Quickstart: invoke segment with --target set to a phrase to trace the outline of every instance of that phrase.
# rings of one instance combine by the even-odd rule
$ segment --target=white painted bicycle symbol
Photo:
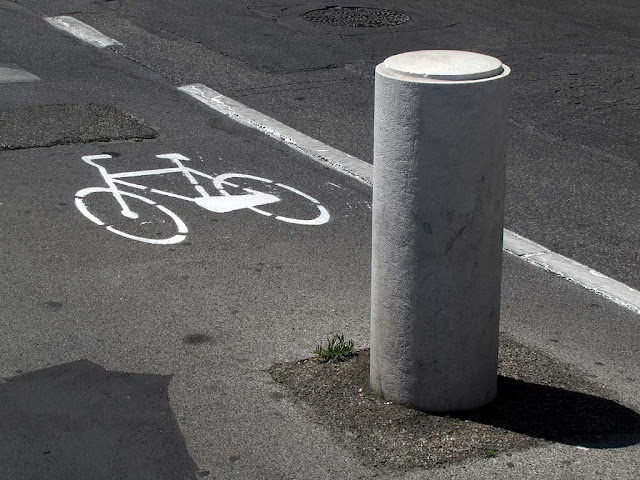
[[[272,217],[276,220],[299,225],[321,225],[329,221],[330,216],[326,208],[314,198],[292,187],[261,177],[237,173],[227,173],[216,176],[212,176],[184,165],[188,158],[178,153],[156,155],[157,158],[171,161],[174,166],[167,168],[109,173],[106,168],[94,162],[114,158],[109,154],[83,156],[82,160],[98,170],[106,183],[107,187],[90,187],[79,190],[76,194],[75,204],[81,213],[95,224],[105,227],[108,231],[130,239],[153,244],[175,244],[184,240],[189,230],[180,217],[166,207],[145,196],[123,190],[119,187],[126,187],[147,193],[155,194],[191,202],[208,211],[221,214],[246,209],[267,217]],[[198,195],[193,197],[153,188],[122,179],[177,174],[184,175]],[[311,207],[306,209],[305,213],[313,212],[310,218],[294,218],[275,214],[257,207],[281,202],[280,195],[293,196],[300,197]],[[148,236],[137,231],[131,233],[132,229],[137,230],[142,226],[155,223],[163,225],[163,232]],[[278,195],[242,186],[248,182],[256,183],[265,189],[282,193]],[[210,182],[217,191],[217,195],[210,195],[201,183],[203,179]],[[118,214],[108,213],[105,202],[115,206],[113,199],[117,204]],[[114,221],[108,220],[104,217],[116,217]],[[229,193],[230,189],[240,193]]]

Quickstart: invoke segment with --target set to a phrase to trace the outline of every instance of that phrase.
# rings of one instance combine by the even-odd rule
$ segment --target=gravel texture
[[[395,26],[403,24],[407,22],[411,19],[409,15],[401,12],[377,8],[357,7],[349,7],[332,6],[310,11],[301,16],[311,22],[324,24],[332,26],[349,27],[376,27]]]
[[[336,442],[345,446],[364,463],[383,471],[394,471],[437,466],[474,457],[491,457],[553,441],[588,448],[617,448],[640,443],[640,414],[616,402],[612,393],[586,379],[584,375],[567,365],[560,364],[541,352],[532,350],[502,335],[501,339],[498,400],[479,410],[445,415],[425,413],[388,402],[374,394],[369,387],[369,350],[361,350],[357,356],[343,363],[322,363],[313,359],[275,365],[269,370],[276,382],[285,386],[293,400],[310,406],[314,421],[328,429]]]

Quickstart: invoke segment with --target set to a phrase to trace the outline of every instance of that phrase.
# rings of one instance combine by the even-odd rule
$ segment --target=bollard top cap
[[[471,52],[451,50],[423,50],[398,54],[388,58],[380,65],[385,71],[416,79],[450,81],[465,81],[491,78],[502,74],[506,70],[500,60],[490,56]]]

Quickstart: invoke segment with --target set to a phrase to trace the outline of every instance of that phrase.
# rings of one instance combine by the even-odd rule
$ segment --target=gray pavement
[[[32,478],[335,478],[636,478],[640,463],[639,447],[585,450],[554,442],[528,451],[429,470],[383,474],[360,460],[346,442],[314,422],[309,408],[292,399],[266,372],[274,363],[305,359],[330,332],[342,331],[362,346],[368,345],[371,191],[364,185],[323,167],[283,145],[222,117],[175,89],[183,80],[195,81],[199,64],[205,72],[220,59],[220,83],[240,78],[257,89],[265,72],[237,67],[235,61],[174,37],[146,32],[133,21],[115,22],[107,7],[129,7],[121,2],[19,2],[50,13],[92,12],[80,17],[125,44],[125,50],[97,50],[55,30],[41,20],[41,13],[0,0],[0,59],[42,78],[37,82],[0,84],[0,112],[47,105],[108,105],[128,114],[158,133],[155,139],[66,144],[0,151],[0,299],[0,359],[0,477],[13,479]],[[317,198],[332,216],[327,224],[312,226],[285,223],[246,209],[216,214],[176,198],[153,196],[188,225],[187,239],[174,245],[152,245],[122,237],[90,222],[73,204],[76,191],[105,185],[97,170],[81,160],[82,155],[110,154],[109,169],[126,171],[161,168],[157,155],[178,152],[190,158],[189,166],[212,176],[230,172],[269,178]],[[520,342],[543,351],[611,391],[612,400],[640,411],[639,317],[605,299],[510,256],[504,256],[502,330]],[[330,109],[335,99],[278,119],[297,127],[294,116],[305,117],[304,125],[315,125],[315,115],[328,115],[318,128],[324,141],[362,113],[355,99],[343,105],[354,112],[343,120]],[[283,200],[268,207],[278,215],[309,218],[315,207],[294,194],[274,190]],[[183,176],[176,175],[152,186],[184,194],[191,189]],[[370,141],[365,122],[356,122],[340,137]],[[337,71],[301,72],[293,83],[314,77],[331,84]],[[40,139],[37,124],[26,121],[18,133],[22,139]],[[121,125],[107,118],[95,124],[102,134],[115,135]],[[61,124],[68,123],[69,108],[49,113]],[[356,63],[344,70],[371,82]],[[157,232],[139,224],[145,235],[165,234],[166,221]],[[632,170],[619,182],[631,182],[638,171]],[[631,258],[622,251],[616,270]],[[613,155],[627,166],[622,147]],[[356,84],[341,94],[351,96],[360,87]],[[257,106],[251,96],[237,99]],[[187,49],[168,54],[167,46]],[[155,55],[142,55],[160,45]]]
[[[325,6],[316,2],[281,1],[268,3],[188,0],[181,2],[160,1],[110,2],[20,0],[44,14],[72,13],[125,44],[121,53],[179,84],[203,83],[220,92],[328,144],[364,160],[372,162],[373,68],[391,54],[418,49],[464,49],[497,56],[512,68],[511,118],[507,170],[506,227],[547,247],[639,289],[640,200],[637,114],[640,88],[637,54],[640,39],[634,26],[640,21],[640,9],[634,0],[614,2],[570,0],[559,4],[543,0],[504,2],[498,0],[407,2],[377,0],[367,5],[405,11],[413,20],[400,26],[377,28],[338,27],[308,22],[299,15]]]

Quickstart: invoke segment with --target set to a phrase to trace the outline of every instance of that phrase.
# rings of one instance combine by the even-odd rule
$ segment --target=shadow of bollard
[[[500,353],[501,365],[498,380],[498,396],[494,402],[478,410],[432,414],[391,402],[378,395],[369,385],[370,354],[367,349],[360,350],[357,356],[338,364],[322,363],[312,359],[274,365],[270,370],[275,381],[286,387],[287,395],[312,407],[314,421],[326,428],[337,442],[349,450],[364,463],[386,472],[400,472],[415,468],[436,467],[472,458],[483,458],[542,446],[548,442],[595,449],[609,449],[630,447],[640,443],[640,413],[615,401],[615,393],[594,382],[572,366],[558,362],[543,352],[527,347],[502,334]]]
[[[3,478],[41,478],[62,479],[117,478],[139,478],[181,480],[198,478],[196,465],[189,454],[169,402],[168,387],[171,377],[163,375],[111,372],[87,360],[81,360],[13,377],[0,386],[0,455]]]
[[[532,383],[499,375],[498,384],[498,397],[491,405],[475,411],[455,413],[450,416],[501,428],[533,437],[565,444],[593,448],[622,448],[640,443],[640,415],[633,410],[608,399],[593,395],[551,386]]]

